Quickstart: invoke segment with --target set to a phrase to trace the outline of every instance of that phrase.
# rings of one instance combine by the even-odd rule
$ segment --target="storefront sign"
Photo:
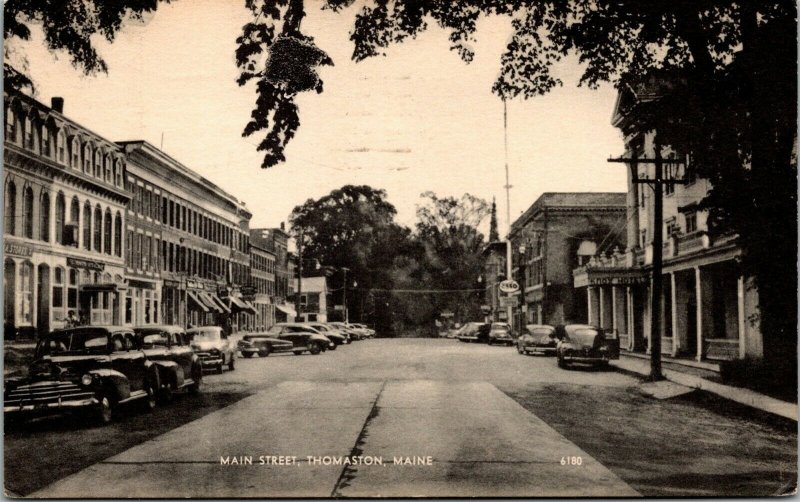
[[[4,243],[4,253],[7,255],[13,255],[27,257],[31,257],[33,252],[32,248],[19,244],[10,243],[6,242],[8,243]]]
[[[168,280],[164,280],[163,282],[163,286],[166,287],[178,288],[180,286],[180,282],[176,281]]]
[[[520,289],[520,285],[516,281],[512,280],[505,280],[499,283],[499,290],[502,292],[511,294],[516,292]]]
[[[513,296],[511,297],[500,297],[499,299],[499,303],[500,307],[504,308],[509,307],[516,307],[518,304],[518,298],[517,296]]]
[[[68,257],[67,260],[67,264],[69,267],[89,269],[89,270],[102,271],[104,270],[105,264],[88,260]]]
[[[627,285],[642,284],[647,282],[647,277],[593,277],[595,278],[589,278],[588,284],[592,286],[607,285]]]

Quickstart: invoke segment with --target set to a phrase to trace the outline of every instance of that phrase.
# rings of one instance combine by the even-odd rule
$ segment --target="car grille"
[[[74,383],[68,382],[49,381],[25,385],[20,386],[10,391],[6,396],[4,402],[4,406],[18,406],[57,403],[75,400],[88,399],[94,396],[93,392],[85,389]]]
[[[201,361],[203,361],[211,359],[219,359],[220,357],[220,353],[216,351],[198,351],[200,352],[196,352],[196,354]]]

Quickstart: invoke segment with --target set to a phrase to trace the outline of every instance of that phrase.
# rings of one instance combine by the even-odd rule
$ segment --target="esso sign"
[[[501,282],[498,287],[500,291],[506,293],[513,293],[517,292],[520,288],[519,284],[515,281],[511,280],[505,280]]]

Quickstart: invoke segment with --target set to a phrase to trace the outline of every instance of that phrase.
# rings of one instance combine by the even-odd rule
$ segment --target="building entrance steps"
[[[798,405],[767,396],[745,388],[735,387],[715,382],[696,374],[697,368],[683,367],[679,370],[662,367],[662,371],[666,379],[675,383],[688,387],[708,392],[718,396],[761,411],[777,415],[790,420],[797,421],[798,413]],[[619,360],[611,361],[611,365],[623,371],[645,376],[650,374],[650,363],[649,358],[633,357],[627,354],[622,354]]]

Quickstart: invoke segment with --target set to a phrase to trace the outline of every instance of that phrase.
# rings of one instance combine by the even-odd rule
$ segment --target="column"
[[[696,350],[696,357],[697,361],[702,361],[703,357],[703,304],[702,300],[703,296],[702,280],[700,267],[694,267],[695,281],[696,311],[696,341],[697,345]]]
[[[671,312],[671,327],[672,343],[671,354],[673,357],[677,356],[679,347],[679,342],[677,310],[677,293],[676,276],[675,272],[670,272],[671,289],[671,306],[670,304]]]
[[[617,311],[618,307],[617,302],[617,287],[612,285],[611,288],[611,305],[612,313],[611,326],[612,330],[618,330],[617,315]]]
[[[652,277],[649,280],[649,286],[645,289],[646,297],[646,303],[644,325],[644,334],[647,342],[646,347],[646,353],[651,354],[651,341],[653,334],[651,318],[654,306],[652,299],[653,282]]]
[[[604,322],[605,318],[604,305],[605,301],[604,288],[601,286],[598,287],[599,295],[599,309],[598,307],[599,314],[597,323],[598,327],[605,327]]]
[[[593,313],[594,315],[593,308],[593,298],[594,287],[588,285],[587,290],[587,323],[592,325]]]
[[[744,277],[740,275],[737,280],[737,315],[738,327],[739,349],[739,357],[744,358],[746,353],[745,326],[745,307],[744,303],[745,295],[745,290]]]
[[[634,351],[635,347],[635,337],[636,335],[635,330],[634,317],[633,294],[630,286],[627,286],[625,290],[626,302],[626,323],[629,339],[628,350]]]

